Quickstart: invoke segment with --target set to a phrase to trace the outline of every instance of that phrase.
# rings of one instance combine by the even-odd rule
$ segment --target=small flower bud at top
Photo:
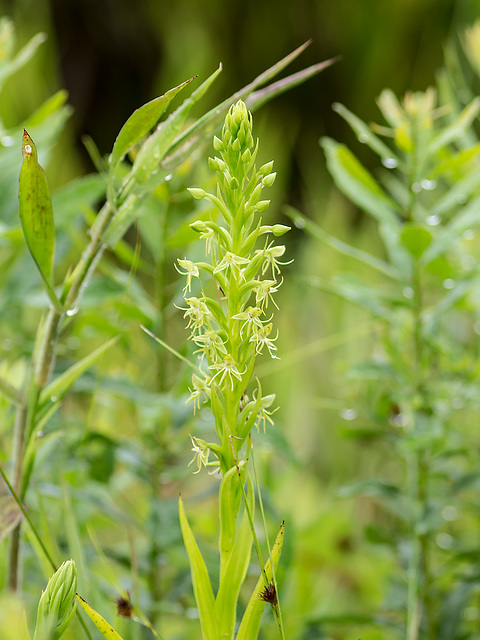
[[[188,188],[188,190],[193,197],[198,200],[202,199],[206,196],[206,192],[203,189],[199,188]]]
[[[278,237],[284,234],[290,230],[292,228],[288,226],[280,224],[276,224],[272,226],[272,232],[274,236]]]
[[[263,178],[262,183],[263,186],[270,187],[274,184],[276,177],[277,174],[275,172],[267,175]]]

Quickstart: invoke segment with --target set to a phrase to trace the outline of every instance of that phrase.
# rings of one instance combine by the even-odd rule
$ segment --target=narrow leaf
[[[322,138],[321,143],[325,153],[328,168],[338,187],[350,200],[376,219],[393,227],[397,227],[399,223],[395,211],[397,205],[386,195],[370,173],[365,169],[347,147],[329,138]]]
[[[22,511],[12,496],[2,496],[0,499],[0,541],[7,537],[12,530],[19,524],[23,517]]]
[[[191,530],[186,516],[182,499],[179,497],[179,514],[182,533],[184,542],[189,559],[194,593],[199,613],[203,637],[204,640],[217,640],[218,637],[215,618],[215,601],[207,569],[203,558]]]
[[[266,603],[260,597],[265,587],[264,579],[262,575],[258,580],[242,619],[236,640],[256,640],[259,630],[263,610]],[[284,536],[284,523],[282,523],[274,544],[272,550],[271,557],[275,571],[277,568],[283,544]],[[272,580],[272,568],[270,558],[265,565],[265,569],[267,580]]]
[[[192,107],[205,93],[221,71],[221,65],[200,87],[193,92],[191,96],[184,101],[182,105],[167,118],[147,140],[140,150],[135,160],[130,176],[130,180],[144,185],[150,178],[154,171],[158,171],[160,162],[180,132]]]
[[[20,391],[14,387],[0,376],[0,394],[1,394],[11,401],[20,406],[24,404],[23,398]]]
[[[324,231],[321,227],[310,220],[292,207],[286,207],[286,214],[299,228],[303,229],[313,237],[323,242],[340,253],[353,258],[369,266],[390,277],[395,279],[397,275],[395,271],[388,263],[344,242]]]
[[[171,101],[183,88],[194,79],[191,78],[168,91],[163,95],[145,104],[134,112],[127,120],[120,131],[115,141],[109,161],[113,170],[122,159],[156,124],[169,105]]]
[[[40,45],[46,40],[46,33],[38,33],[30,39],[28,43],[19,51],[13,59],[8,56],[1,60],[0,69],[0,90],[7,78],[13,75],[31,59]],[[2,29],[3,33],[9,32],[7,36],[13,44],[13,29],[12,22],[7,19],[3,22]]]
[[[376,153],[380,156],[388,168],[393,168],[399,165],[400,160],[395,154],[378,136],[374,134],[370,127],[357,116],[340,103],[333,104],[333,110],[343,117],[357,135],[360,141],[370,147]],[[390,160],[390,166],[387,164]]]
[[[168,151],[167,156],[162,163],[163,167],[170,171],[183,162],[199,144],[210,138],[212,133],[219,128],[224,120],[225,114],[230,105],[240,99],[244,100],[252,110],[257,108],[266,101],[261,94],[252,99],[253,104],[249,103],[248,97],[278,74],[303,52],[309,45],[311,41],[308,41],[302,45],[254,79],[253,81],[212,109],[196,121],[193,125],[178,136]],[[268,94],[268,100],[274,96],[272,95]]]
[[[258,109],[270,100],[303,83],[325,69],[337,62],[340,58],[333,58],[311,66],[269,85],[263,89],[253,92],[247,97],[245,101],[248,108],[253,111]]]
[[[119,337],[115,337],[108,341],[93,352],[75,364],[66,371],[60,375],[47,386],[43,390],[40,396],[40,407],[44,405],[51,400],[55,402],[59,401],[71,387],[78,378],[102,356],[104,352],[118,341]]]
[[[122,638],[104,618],[96,611],[80,596],[76,593],[76,598],[82,607],[93,622],[97,628],[107,640],[122,640]]]

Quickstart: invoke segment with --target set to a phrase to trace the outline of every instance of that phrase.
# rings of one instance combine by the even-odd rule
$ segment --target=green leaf
[[[53,264],[55,236],[53,213],[49,189],[45,174],[38,162],[36,146],[25,129],[22,144],[23,161],[20,174],[19,189],[19,203],[21,224],[27,246],[41,275],[48,294],[54,306],[61,309],[61,306],[51,287],[51,279]]]
[[[123,157],[153,128],[169,105],[171,101],[183,88],[193,80],[193,77],[168,91],[163,95],[145,104],[134,112],[127,120],[120,131],[115,141],[109,160],[112,170],[114,170]]]
[[[245,101],[248,109],[252,111],[256,110],[274,98],[299,85],[330,66],[339,60],[339,58],[333,58],[311,66],[269,85],[265,88],[251,93]]]
[[[104,618],[96,611],[80,596],[76,593],[76,598],[82,607],[93,622],[97,628],[107,640],[122,640],[122,638]]]
[[[360,163],[347,147],[329,138],[325,137],[320,141],[326,156],[328,168],[338,188],[354,203],[378,220],[396,228],[400,224],[396,214],[397,205],[383,191],[373,177]]]
[[[262,575],[258,580],[242,619],[236,638],[236,640],[256,640],[259,630],[263,610],[266,603],[260,596],[265,587],[264,578]],[[274,544],[272,549],[271,558],[275,570],[277,568],[283,544],[284,536],[284,523],[282,523]],[[272,581],[272,568],[270,558],[265,565],[265,569],[267,580]]]
[[[402,243],[412,256],[417,259],[420,258],[430,245],[432,241],[432,235],[430,231],[422,226],[413,224],[408,224],[403,227],[400,235]]]
[[[189,559],[194,593],[199,613],[200,621],[204,640],[217,640],[218,636],[215,618],[215,601],[207,569],[203,558],[191,530],[186,516],[182,499],[179,497],[179,511],[180,523],[184,542]]]
[[[381,157],[385,165],[389,168],[396,168],[400,163],[399,158],[378,136],[374,134],[370,127],[359,118],[340,103],[334,103],[333,109],[346,120],[352,129],[357,135],[360,141],[368,146]]]
[[[3,17],[0,23],[0,39],[3,56],[0,57],[0,91],[7,79],[13,75],[31,59],[40,45],[46,40],[46,34],[42,33],[37,34],[31,38],[27,44],[19,51],[13,59],[10,54],[14,43],[14,28],[13,23],[9,18]]]
[[[252,533],[248,514],[245,510],[232,548],[228,554],[222,555],[222,566],[220,584],[215,603],[215,615],[219,637],[232,638],[235,626],[237,604],[239,593],[249,567],[252,543]],[[254,508],[254,493],[250,475],[248,475],[248,487],[247,496],[250,512],[253,516]],[[238,470],[234,467],[230,470],[235,473],[237,486],[239,486]],[[228,500],[228,496],[224,495],[223,498]],[[227,562],[223,565],[225,558]]]
[[[23,398],[21,392],[0,376],[0,394],[7,398],[11,401],[20,406],[24,404]]]
[[[23,517],[22,511],[13,497],[5,495],[5,496],[0,497],[0,541],[7,537],[12,530],[19,524]]]
[[[456,141],[464,135],[466,129],[470,126],[477,116],[480,110],[480,97],[476,97],[466,106],[455,120],[448,127],[444,128],[437,138],[431,143],[429,151],[433,154],[437,153],[441,149],[452,142]]]
[[[221,127],[227,110],[234,102],[240,99],[245,101],[249,109],[254,110],[279,93],[278,86],[270,85],[260,92],[254,93],[259,87],[264,85],[279,73],[302,53],[309,46],[310,40],[302,45],[261,74],[250,83],[199,118],[193,125],[178,136],[168,151],[166,158],[162,163],[165,169],[171,171],[185,160],[199,144],[211,139],[212,133]],[[286,77],[285,82],[290,80]],[[319,63],[323,65],[329,63]]]
[[[397,278],[396,272],[388,263],[373,256],[368,253],[350,245],[329,234],[318,225],[314,223],[292,207],[287,207],[285,213],[295,224],[298,223],[299,228],[305,229],[308,234],[324,243],[342,254],[353,258],[367,265],[392,278]]]
[[[146,141],[140,150],[134,162],[130,176],[130,183],[137,183],[144,185],[149,181],[153,173],[159,170],[159,164],[173,142],[180,132],[192,107],[205,93],[221,71],[221,65],[209,78],[184,101],[182,105],[169,116],[166,121],[161,123],[157,129]],[[160,175],[155,180],[158,184],[168,173],[169,171],[163,170],[158,172]]]
[[[50,401],[57,402],[61,399],[79,377],[101,357],[105,351],[115,344],[119,340],[118,336],[111,339],[87,356],[75,364],[51,382],[48,386],[44,388],[40,396],[39,406],[41,407]]]
[[[72,220],[84,210],[92,207],[99,201],[104,198],[106,187],[106,179],[104,175],[94,174],[90,174],[70,181],[63,187],[52,195],[52,201],[53,207],[56,213],[56,225],[58,229],[67,227],[71,228]]]

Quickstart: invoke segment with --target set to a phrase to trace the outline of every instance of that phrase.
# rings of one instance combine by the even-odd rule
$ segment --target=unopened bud
[[[272,232],[274,236],[278,237],[284,234],[289,231],[291,227],[284,225],[280,224],[276,224],[272,226]]]
[[[188,190],[193,197],[198,200],[200,200],[204,198],[207,194],[206,193],[203,189],[199,188],[188,188]]]
[[[63,563],[53,576],[49,580],[46,589],[42,594],[39,602],[34,640],[60,640],[68,626],[74,614],[76,602],[75,596],[77,588],[77,577],[75,564],[72,559]]]

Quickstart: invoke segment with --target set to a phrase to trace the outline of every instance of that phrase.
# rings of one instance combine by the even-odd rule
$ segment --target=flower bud
[[[291,228],[290,226],[280,224],[276,224],[272,226],[272,232],[274,236],[278,237],[288,232]]]
[[[205,222],[201,220],[197,220],[189,225],[193,230],[202,233],[208,230],[208,227]]]
[[[255,206],[256,211],[260,212],[258,213],[263,213],[268,207],[270,203],[270,200],[261,200],[263,201],[259,201]]]
[[[266,175],[272,172],[274,161],[271,161],[267,163],[263,165],[262,165],[258,171],[258,173],[262,175]]]
[[[262,181],[262,185],[267,187],[271,187],[274,183],[276,178],[276,171],[265,176]]]
[[[42,594],[39,602],[34,640],[60,640],[68,626],[75,612],[77,581],[76,568],[73,559],[63,563],[53,576],[49,580],[46,589]]]
[[[200,200],[204,198],[207,194],[206,193],[203,189],[199,188],[188,188],[188,190],[193,197],[198,200]]]
[[[217,151],[222,151],[224,147],[222,140],[221,140],[216,136],[214,136],[213,142],[213,146],[216,152]]]

